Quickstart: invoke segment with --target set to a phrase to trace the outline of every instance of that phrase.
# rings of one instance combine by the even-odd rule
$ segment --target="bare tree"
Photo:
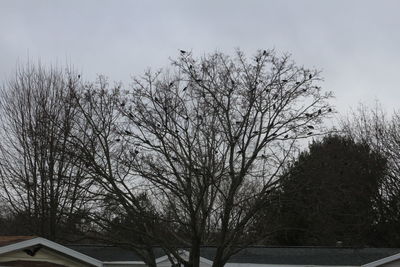
[[[17,215],[24,223],[25,233],[37,234],[54,240],[62,237],[61,229],[65,230],[73,224],[80,224],[87,207],[86,189],[91,186],[91,182],[85,179],[81,166],[77,165],[75,160],[69,156],[69,143],[76,113],[76,109],[68,92],[78,84],[78,76],[71,73],[58,70],[54,68],[47,70],[40,66],[27,65],[18,69],[15,78],[2,88],[0,100],[1,115],[0,173],[2,188],[1,193],[2,200],[7,202],[13,214]]]
[[[385,190],[384,194],[387,195],[394,194],[398,195],[400,191],[398,180],[400,176],[400,136],[399,132],[400,128],[400,115],[398,112],[394,112],[392,116],[388,116],[379,104],[378,102],[374,107],[370,108],[361,104],[358,109],[349,116],[341,119],[341,125],[345,133],[355,140],[365,142],[372,146],[377,151],[382,153],[389,161],[389,165],[387,173],[387,181],[386,181],[388,190]]]
[[[131,90],[122,90],[118,84],[112,89],[104,78],[100,77],[98,83],[86,85],[83,91],[73,91],[81,116],[76,126],[76,132],[82,132],[86,136],[73,139],[75,157],[86,166],[86,171],[97,183],[95,195],[102,205],[93,216],[100,228],[118,233],[114,242],[125,243],[135,250],[149,266],[156,266],[153,248],[154,244],[161,245],[173,263],[181,263],[187,266],[199,266],[200,248],[202,244],[214,244],[217,248],[213,266],[223,266],[231,256],[242,247],[259,241],[264,236],[251,234],[256,214],[268,202],[278,183],[281,168],[291,154],[298,140],[324,132],[320,125],[323,119],[332,109],[327,102],[332,94],[321,92],[319,72],[296,66],[287,55],[279,57],[272,51],[260,51],[250,61],[239,51],[233,58],[217,52],[196,61],[189,52],[181,51],[180,57],[172,62],[171,69],[153,73],[148,70],[142,78],[135,78]],[[190,254],[188,259],[182,256],[178,249],[183,247],[189,248]]]
[[[142,187],[146,189],[160,218],[168,229],[169,240],[160,240],[161,245],[171,256],[187,266],[199,266],[200,245],[214,243],[217,247],[213,266],[222,266],[242,247],[257,242],[262,236],[251,235],[250,230],[256,214],[269,200],[269,195],[275,190],[281,169],[295,147],[296,141],[321,133],[320,122],[332,110],[327,101],[332,94],[321,92],[319,72],[296,66],[287,55],[278,56],[272,51],[260,51],[249,61],[239,50],[233,58],[218,52],[195,60],[189,52],[181,51],[180,57],[172,62],[172,69],[153,73],[147,71],[143,77],[134,79],[134,84],[128,95],[121,99],[121,108],[126,120],[120,127],[121,138],[127,141],[126,150],[132,151],[132,158],[126,162],[131,177],[140,177]],[[181,257],[170,243],[171,238],[183,246],[189,247],[190,255],[188,260]]]
[[[400,114],[397,110],[390,115],[386,114],[381,105],[377,103],[372,107],[368,107],[364,105],[360,105],[358,109],[348,116],[341,119],[342,130],[349,136],[355,140],[360,142],[364,142],[370,145],[373,149],[386,157],[388,161],[387,165],[385,178],[381,190],[381,194],[380,203],[377,203],[377,209],[381,212],[380,216],[377,220],[385,224],[384,228],[389,229],[389,225],[392,225],[392,228],[397,229],[400,224],[400,185],[399,181],[400,177]],[[393,235],[390,240],[385,241],[391,246],[395,246],[399,244],[400,240],[400,232],[394,237]]]
[[[144,261],[149,266],[156,267],[156,259],[153,248],[157,241],[160,233],[154,233],[158,229],[157,220],[158,216],[155,212],[151,202],[149,201],[138,177],[131,175],[129,162],[136,154],[128,145],[121,132],[120,125],[123,121],[123,116],[121,112],[121,91],[118,85],[112,87],[104,76],[99,76],[96,83],[85,83],[79,88],[72,88],[71,93],[75,103],[79,110],[78,116],[75,116],[74,133],[78,134],[72,137],[69,143],[74,149],[70,151],[70,155],[83,165],[86,174],[94,183],[90,191],[91,198],[96,201],[96,207],[92,209],[90,214],[91,222],[95,224],[97,229],[96,238],[106,242],[121,246],[125,246],[135,251]]]

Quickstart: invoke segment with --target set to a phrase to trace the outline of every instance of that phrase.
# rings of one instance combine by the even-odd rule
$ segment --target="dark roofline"
[[[359,246],[279,246],[257,245],[250,245],[248,246],[233,246],[236,248],[240,248],[244,249],[249,248],[270,248],[285,249],[285,248],[289,249],[293,248],[298,249],[309,249],[307,248],[314,249],[395,249],[399,247],[381,247]],[[129,247],[129,245],[127,244],[113,244],[91,243],[86,243],[82,244],[78,243],[65,243],[62,245],[69,246],[77,246],[100,247]],[[216,248],[219,246],[213,245],[201,245],[200,248]],[[182,246],[183,247],[179,247],[179,249],[190,249],[190,247]],[[154,245],[153,248],[162,248],[162,246],[158,245]]]
[[[382,248],[360,247],[345,247],[297,246],[266,246],[254,245],[243,248],[236,254],[231,257],[228,263],[257,264],[292,265],[311,265],[352,266],[359,266],[389,257],[390,256],[400,253],[400,248]],[[105,261],[134,261],[140,258],[133,250],[119,246],[115,246],[108,244],[80,244],[72,245],[71,243],[70,247],[90,256]],[[216,250],[216,246],[201,246],[201,258],[212,261],[215,255]],[[165,256],[160,246],[154,246],[153,248],[158,251],[158,258]],[[181,249],[188,251],[188,249],[182,247]]]

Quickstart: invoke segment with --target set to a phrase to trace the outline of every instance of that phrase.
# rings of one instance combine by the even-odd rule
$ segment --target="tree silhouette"
[[[77,104],[82,112],[82,122],[77,125],[89,141],[89,145],[77,138],[74,154],[87,167],[87,171],[99,185],[99,190],[96,194],[109,212],[108,216],[96,216],[98,224],[121,233],[128,229],[136,236],[119,233],[118,237],[141,255],[149,266],[155,266],[151,245],[159,244],[173,262],[195,267],[199,266],[201,245],[214,244],[217,248],[213,266],[223,266],[232,255],[242,247],[258,242],[263,236],[252,235],[255,217],[269,199],[269,195],[276,189],[282,167],[292,154],[298,140],[324,132],[321,123],[332,109],[328,102],[331,92],[324,93],[318,84],[321,80],[318,71],[296,66],[287,55],[278,56],[272,51],[258,51],[254,58],[248,60],[240,50],[232,57],[218,52],[198,59],[185,50],[172,64],[171,68],[153,73],[148,71],[141,77],[134,78],[132,88],[123,90],[117,85],[113,90],[102,78],[98,84],[76,93]],[[189,248],[189,260],[181,256],[177,246]],[[147,201],[142,202],[144,193]]]
[[[374,151],[365,143],[355,143],[351,138],[335,135],[324,137],[321,141],[314,141],[309,147],[309,151],[302,152],[296,161],[287,168],[281,180],[281,203],[279,224],[286,229],[278,237],[278,242],[288,245],[334,245],[337,241],[341,241],[346,245],[368,245],[372,242],[369,238],[371,230],[377,218],[376,208],[379,197],[379,192],[384,176],[386,165],[386,160],[384,156]]]
[[[0,93],[1,127],[0,133],[2,140],[0,144],[0,156],[1,200],[9,204],[9,210],[20,224],[22,232],[39,235],[53,240],[65,237],[67,229],[76,229],[76,225],[81,223],[90,206],[86,190],[91,187],[92,183],[86,179],[82,168],[70,154],[69,142],[73,135],[81,135],[73,131],[77,116],[77,107],[73,104],[70,89],[78,86],[76,75],[69,71],[63,71],[53,68],[47,69],[42,66],[27,65],[18,69],[15,78],[2,88]]]
[[[379,204],[377,208],[379,213],[376,219],[377,221],[373,233],[376,246],[385,246],[396,247],[400,245],[400,207],[400,185],[399,181],[400,177],[400,115],[399,111],[395,111],[390,115],[386,113],[378,102],[375,106],[369,107],[361,104],[350,116],[342,118],[341,123],[341,127],[345,133],[357,142],[367,142],[375,152],[382,154],[388,159],[387,167],[380,191],[381,193]]]

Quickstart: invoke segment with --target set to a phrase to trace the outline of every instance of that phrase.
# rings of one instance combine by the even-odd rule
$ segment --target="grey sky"
[[[274,48],[279,52],[290,52],[297,64],[323,69],[324,87],[337,95],[334,103],[342,113],[359,102],[373,103],[376,98],[389,110],[399,108],[400,90],[399,82],[400,76],[400,1],[301,0],[281,1],[232,0],[172,1],[163,0],[121,1],[80,0],[56,1],[32,1],[0,0],[0,77],[2,81],[13,72],[17,61],[24,62],[29,58],[35,60],[40,58],[43,63],[73,64],[88,79],[93,79],[97,73],[105,74],[113,80],[129,81],[131,75],[141,74],[147,67],[157,68],[167,66],[170,57],[178,56],[178,49],[191,50],[197,56],[217,50],[228,53],[239,47],[251,56],[257,49]]]

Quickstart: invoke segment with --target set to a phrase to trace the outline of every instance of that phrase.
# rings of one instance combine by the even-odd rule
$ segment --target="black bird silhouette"
[[[329,107],[328,112],[331,112],[333,110],[330,108]]]
[[[78,79],[80,79],[81,75],[78,75]]]
[[[185,54],[187,52],[184,50],[180,50],[181,55],[182,54]]]
[[[33,257],[41,248],[41,246],[39,246],[29,249],[24,249],[23,251],[27,253],[29,255]]]
[[[308,133],[306,134],[308,135],[312,135],[314,133],[310,132]]]
[[[314,129],[314,126],[310,125],[306,126],[310,129]]]
[[[273,105],[273,109],[275,110],[276,109],[276,105],[274,103]]]
[[[187,85],[186,87],[184,87],[182,91],[186,91],[188,87]]]
[[[133,133],[127,130],[125,130],[125,134],[130,135]]]
[[[194,67],[191,65],[189,65],[189,69],[192,69]]]
[[[284,138],[288,138],[289,136],[287,133],[284,137]]]
[[[296,85],[299,85],[300,83],[301,82],[296,82]]]
[[[289,81],[285,79],[283,80],[282,81],[282,82],[287,83]]]
[[[172,82],[168,85],[170,86],[173,86],[174,82]]]
[[[237,126],[238,125],[242,123],[241,121],[236,121]]]
[[[117,142],[120,142],[122,140],[118,138],[114,140]]]
[[[320,108],[318,111],[318,115],[319,115],[323,112],[322,111]]]
[[[263,50],[263,54],[264,56],[268,53],[267,52],[266,50]]]
[[[135,154],[139,154],[139,151],[137,150],[134,151]]]
[[[313,78],[312,77],[311,73],[310,75],[309,73],[309,79]]]
[[[125,103],[123,101],[120,106],[123,107],[125,106]]]

